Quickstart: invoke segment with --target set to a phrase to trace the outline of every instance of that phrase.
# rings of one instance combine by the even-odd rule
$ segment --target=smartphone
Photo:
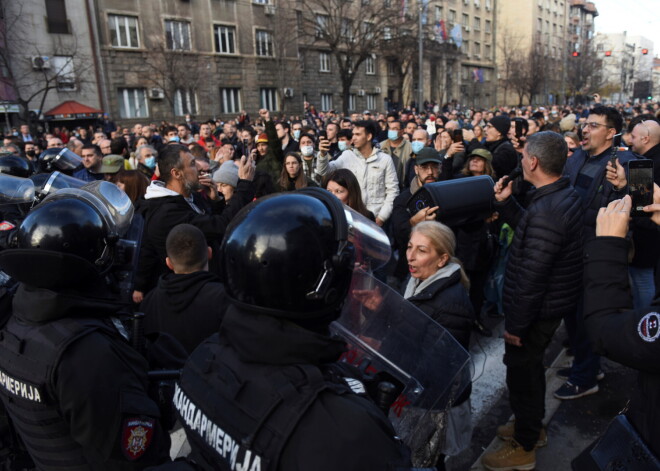
[[[327,135],[326,131],[320,131],[319,134],[319,140],[327,139]]]
[[[243,155],[246,155],[246,157],[249,153],[249,143],[248,139],[243,139]]]
[[[454,129],[452,135],[452,139],[454,143],[459,143],[463,142],[463,134],[462,130],[458,129]]]
[[[517,139],[520,139],[523,135],[523,130],[524,130],[522,121],[516,118],[515,123],[515,135]]]
[[[632,207],[631,216],[636,217],[650,217],[653,213],[645,213],[642,208],[653,203],[654,180],[653,179],[653,161],[648,159],[629,160],[628,166],[629,170],[628,187],[628,192],[632,200]]]

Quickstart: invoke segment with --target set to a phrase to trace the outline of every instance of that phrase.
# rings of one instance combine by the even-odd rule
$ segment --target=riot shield
[[[29,178],[34,182],[35,193],[39,201],[41,200],[50,194],[64,188],[80,188],[86,184],[87,182],[70,176],[57,171],[50,173],[44,173],[33,175]]]
[[[358,268],[354,271],[349,296],[339,319],[331,325],[332,332],[342,337],[348,345],[348,352],[343,355],[342,360],[359,368],[367,375],[383,375],[395,379],[398,395],[389,410],[389,417],[399,436],[414,449],[429,436],[432,431],[439,428],[438,413],[449,409],[471,381],[469,354],[453,337],[450,333],[395,291]]]

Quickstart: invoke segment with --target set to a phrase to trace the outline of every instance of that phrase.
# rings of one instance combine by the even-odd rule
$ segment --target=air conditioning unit
[[[360,89],[359,91],[358,89],[357,95],[361,97],[364,96],[365,96],[365,91],[364,89]]]
[[[50,69],[51,68],[51,64],[48,56],[33,56],[31,59],[33,69],[38,70]]]
[[[150,88],[149,98],[155,100],[163,99],[165,97],[163,89],[159,88]]]
[[[284,88],[283,90],[283,94],[285,98],[292,98],[294,95],[294,89],[292,88]]]
[[[482,57],[478,54],[476,54],[475,53],[474,58],[480,60],[481,58]]]
[[[376,94],[380,94],[381,92],[381,87],[374,87],[374,93]]]
[[[275,15],[276,9],[275,5],[271,5],[267,4],[266,6],[265,4],[264,11],[265,15],[270,16],[271,16]]]
[[[470,30],[470,27],[468,26],[464,26],[464,30],[467,32],[471,31]]]

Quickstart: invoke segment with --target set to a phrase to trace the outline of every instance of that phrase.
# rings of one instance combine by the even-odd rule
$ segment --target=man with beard
[[[133,298],[136,303],[141,302],[145,293],[153,287],[159,276],[168,272],[165,260],[167,256],[165,243],[170,230],[178,224],[187,223],[197,227],[203,232],[210,247],[219,247],[227,226],[236,213],[254,198],[254,188],[252,182],[254,175],[254,162],[249,158],[242,157],[239,166],[239,181],[231,201],[225,205],[224,200],[219,197],[214,185],[205,186],[204,190],[211,206],[211,213],[203,210],[203,205],[199,199],[202,195],[197,192],[201,187],[195,159],[186,146],[173,144],[165,147],[159,155],[159,167],[161,180],[152,182],[148,188],[143,202],[138,206],[138,210],[146,220]],[[217,266],[213,266],[210,271],[217,270]]]
[[[402,282],[407,275],[407,262],[406,253],[408,241],[410,237],[411,228],[422,221],[435,220],[437,207],[422,209],[412,216],[408,213],[407,202],[424,184],[436,182],[440,179],[441,159],[437,152],[432,147],[424,147],[417,155],[414,161],[414,171],[416,178],[411,182],[410,187],[402,191],[394,200],[391,218],[393,233],[399,252],[399,258],[395,272],[395,276]]]

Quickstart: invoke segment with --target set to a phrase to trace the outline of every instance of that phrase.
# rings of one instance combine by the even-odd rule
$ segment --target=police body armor
[[[69,428],[58,411],[53,380],[60,358],[70,344],[93,331],[102,331],[114,336],[119,335],[114,327],[99,319],[80,319],[66,318],[41,325],[30,325],[22,323],[12,317],[0,335],[0,398],[4,404],[16,430],[21,437],[31,437],[25,443],[38,469],[58,471],[79,471],[91,469],[81,446],[72,439]]]
[[[310,365],[296,365],[277,367],[271,365],[251,364],[247,367],[241,362],[233,349],[220,343],[219,334],[215,334],[194,351],[188,360],[174,394],[174,406],[185,429],[189,440],[195,444],[191,456],[206,469],[233,470],[276,470],[285,445],[298,423],[322,391],[330,391],[335,394],[354,394],[347,384],[329,372],[325,374],[317,367]]]

